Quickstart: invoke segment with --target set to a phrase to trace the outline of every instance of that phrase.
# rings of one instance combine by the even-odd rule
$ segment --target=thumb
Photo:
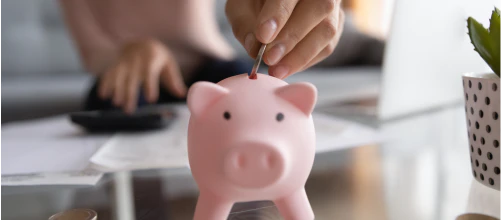
[[[170,58],[163,67],[160,74],[160,78],[161,82],[167,89],[171,94],[178,98],[183,98],[185,97],[187,92],[187,88],[182,77],[180,70],[175,60],[171,59]]]

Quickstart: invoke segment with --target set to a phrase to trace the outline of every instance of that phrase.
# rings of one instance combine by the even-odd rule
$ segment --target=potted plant
[[[471,161],[472,173],[475,179],[485,185],[496,190],[500,190],[500,147],[500,89],[500,13],[499,9],[495,8],[492,13],[490,20],[490,26],[486,28],[476,20],[470,16],[467,21],[468,32],[471,42],[478,53],[482,58],[492,69],[493,73],[467,73],[463,75],[463,83],[466,115],[468,130],[470,159]]]

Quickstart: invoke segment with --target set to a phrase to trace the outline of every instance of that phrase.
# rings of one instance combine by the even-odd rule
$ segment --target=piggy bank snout
[[[282,151],[281,151],[275,146],[263,143],[257,143],[249,142],[247,143],[243,143],[233,148],[225,155],[224,164],[224,171],[226,178],[236,185],[247,188],[258,188],[265,187],[274,183],[280,179],[284,174],[286,166],[286,158]]]

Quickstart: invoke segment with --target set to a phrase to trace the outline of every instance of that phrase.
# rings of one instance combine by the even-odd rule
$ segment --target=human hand
[[[255,58],[260,46],[260,42],[268,45],[263,57],[264,62],[270,66],[269,74],[282,79],[296,72],[301,71],[323,60],[333,52],[343,31],[344,19],[344,13],[341,8],[341,0],[228,0],[225,11],[235,36],[245,48],[250,56]]]
[[[177,63],[173,56],[168,49],[162,43],[155,40],[148,39],[127,44],[121,50],[115,65],[111,66],[102,76],[99,86],[99,94],[101,98],[106,99],[112,98],[114,105],[123,108],[125,112],[130,113],[135,112],[140,86],[144,89],[145,96],[148,102],[154,102],[158,99],[159,93],[159,81],[175,96],[181,98],[185,96],[187,90],[185,85]]]

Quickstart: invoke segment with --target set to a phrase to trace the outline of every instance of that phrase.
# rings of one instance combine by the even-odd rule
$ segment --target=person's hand
[[[338,42],[343,29],[344,21],[344,14],[341,8],[341,0],[228,0],[226,6],[226,14],[231,25],[235,36],[245,48],[250,56],[255,58],[261,43],[268,44],[263,58],[264,62],[270,66],[269,74],[282,79],[296,72],[301,71],[321,61],[332,53]]]
[[[148,102],[154,102],[158,99],[160,82],[175,96],[180,98],[185,96],[187,90],[185,85],[177,63],[173,56],[165,46],[160,42],[153,40],[143,40],[124,45],[121,50],[116,63],[103,74],[99,86],[99,94],[101,98],[106,99],[112,98],[114,104],[118,107],[122,107],[127,113],[131,113],[135,111],[140,88],[144,88],[144,93]]]

